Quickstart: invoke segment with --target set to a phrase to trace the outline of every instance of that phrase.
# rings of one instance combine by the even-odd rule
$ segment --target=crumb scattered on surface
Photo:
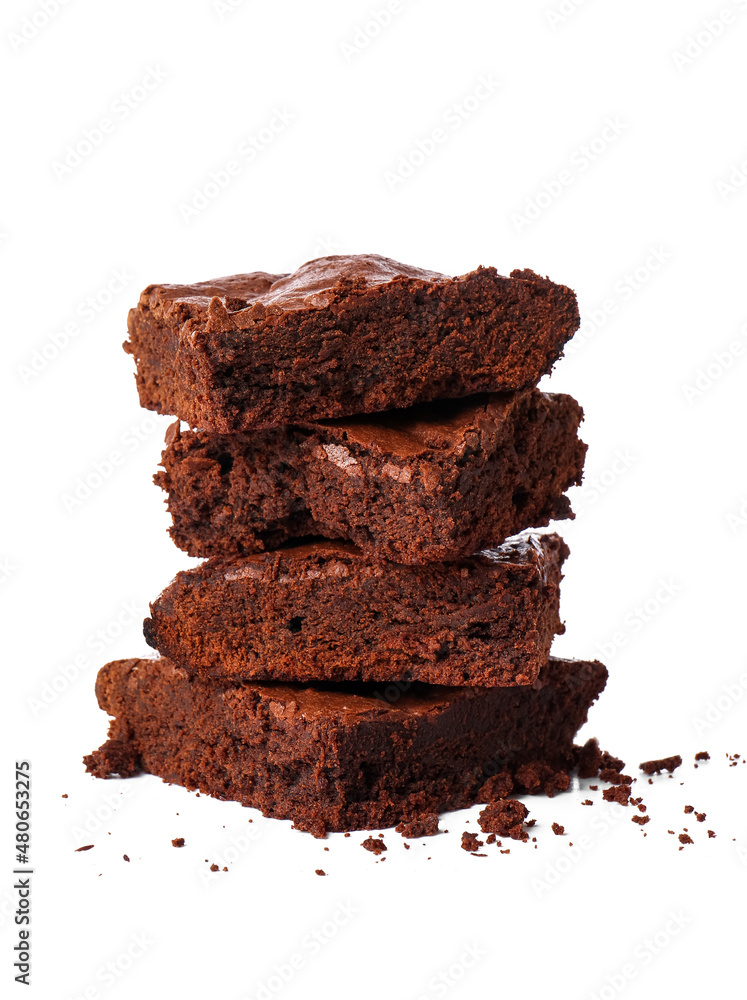
[[[682,757],[679,755],[673,755],[668,757],[641,762],[639,769],[648,775],[659,774],[665,770],[671,773],[682,764]]]
[[[560,836],[564,835],[565,831],[564,826],[553,821],[552,826],[552,830],[555,835]]]
[[[680,844],[684,845],[689,844],[693,844],[694,842],[690,836],[686,833],[680,833],[678,837]]]
[[[709,838],[715,838],[716,836],[715,832],[714,831],[709,829],[707,832]]]
[[[605,801],[615,802],[624,806],[628,805],[630,794],[630,786],[625,784],[619,784],[611,786],[603,791],[603,797]]]
[[[581,804],[584,806],[591,806],[593,805],[593,801],[589,799],[585,799],[587,800],[583,800]]]
[[[702,751],[695,754],[695,761],[703,761],[710,760],[710,754],[706,751]]]
[[[94,846],[95,845],[92,844],[88,845],[82,846],[76,849],[76,852],[82,852],[87,851],[93,848]]]
[[[464,831],[461,838],[461,848],[466,851],[471,852],[477,852],[484,844],[484,842],[478,839],[478,835],[475,833],[471,833]]]
[[[480,813],[478,817],[478,824],[484,833],[494,833],[500,836],[507,836],[515,840],[525,841],[529,838],[524,825],[528,812],[527,806],[515,799],[502,799],[488,805]]]
[[[361,843],[361,846],[368,851],[378,856],[382,853],[387,850],[387,848],[384,842],[381,838],[377,838],[369,837]]]
[[[125,854],[123,854],[123,859],[125,862],[129,862],[130,860],[130,858]]]
[[[68,798],[68,794],[67,793],[63,793],[61,797],[64,799],[66,799]]]
[[[647,815],[642,815],[633,815],[631,818],[633,822],[641,826],[645,825],[650,821],[650,817]]]
[[[691,805],[685,805],[684,809],[684,813],[686,814],[690,814],[694,812],[694,807]]]
[[[219,866],[214,863],[210,865],[210,871],[215,872],[219,871]]]
[[[181,848],[185,846],[185,838],[176,838],[171,841],[173,847],[177,848]]]

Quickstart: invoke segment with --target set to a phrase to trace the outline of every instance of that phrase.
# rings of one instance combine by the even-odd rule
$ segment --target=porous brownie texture
[[[564,630],[559,618],[559,587],[567,546],[557,535],[525,533],[500,546],[457,562],[415,567],[370,560],[348,542],[319,542],[232,560],[212,560],[179,575],[151,606],[151,617],[143,622],[146,641],[178,665],[203,676],[292,681],[420,681],[434,684],[498,686],[533,683],[546,660],[553,637]]]
[[[107,744],[84,759],[87,770],[102,778],[114,774],[123,759],[169,782],[259,809],[264,815],[294,820],[296,827],[322,837],[327,831],[383,828],[478,802],[489,777],[499,772],[512,776],[535,765],[558,768],[573,766],[573,737],[606,683],[607,671],[600,663],[550,658],[533,686],[505,688],[448,688],[417,685],[395,698],[373,685],[305,688],[297,685],[207,681],[189,674],[166,659],[114,661],[101,669],[96,684],[98,703],[112,718]],[[517,776],[513,791],[522,791]]]
[[[384,257],[369,254],[326,257],[308,262],[291,275],[254,272],[188,285],[166,284],[148,286],[129,315],[126,351],[134,357],[141,405],[159,412],[176,415],[194,427],[226,432],[388,410],[430,400],[528,388],[549,371],[580,322],[574,291],[524,269],[505,277],[489,266],[455,278],[405,265]]]
[[[577,438],[583,410],[570,396],[530,391],[424,404],[380,415],[273,428],[230,435],[199,431],[180,431],[178,422],[170,428],[157,482],[166,492],[173,523],[171,534],[177,545],[194,557],[249,555],[308,535],[349,540],[371,555],[411,565],[459,559],[529,528],[543,527],[552,519],[574,517],[564,491],[581,482],[586,445]]]

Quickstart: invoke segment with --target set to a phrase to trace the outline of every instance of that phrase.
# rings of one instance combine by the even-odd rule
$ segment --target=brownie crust
[[[508,278],[487,266],[456,278],[412,267],[376,255],[328,256],[306,263],[293,274],[248,273],[190,285],[149,285],[129,315],[126,351],[134,357],[141,405],[179,418],[193,426],[223,433],[381,411],[436,399],[461,397],[482,392],[513,391],[533,386],[552,367],[580,322],[575,293],[527,270],[514,270]]]
[[[95,683],[99,706],[113,717],[107,743],[84,759],[88,771],[100,777],[128,776],[142,770],[193,790],[258,808],[266,816],[293,820],[296,827],[322,837],[328,831],[378,828],[413,821],[416,817],[488,801],[490,787],[499,773],[502,785],[528,791],[540,790],[533,781],[522,786],[521,774],[532,775],[538,768],[567,768],[573,764],[573,738],[605,684],[608,672],[600,663],[550,658],[533,686],[508,688],[441,688],[414,685],[406,691],[355,684],[343,689],[305,688],[296,685],[217,682],[194,677],[166,659],[115,661],[102,668]]]
[[[550,520],[574,517],[564,490],[581,483],[586,447],[577,436],[584,411],[570,396],[529,391],[424,404],[371,417],[350,418],[227,435],[201,431],[180,431],[178,422],[169,429],[162,465],[154,480],[166,491],[173,525],[169,532],[177,545],[194,557],[240,556],[274,548],[289,541],[311,536],[350,540],[371,556],[411,565],[457,560],[529,528],[546,526]]]
[[[370,561],[350,543],[320,542],[231,561],[213,560],[180,574],[154,603],[143,627],[147,643],[181,667],[204,676],[309,682],[374,681],[419,681],[433,684],[497,686],[533,683],[547,658],[553,637],[565,630],[559,619],[559,587],[568,546],[556,535],[524,534],[499,547],[453,563],[414,567]]]

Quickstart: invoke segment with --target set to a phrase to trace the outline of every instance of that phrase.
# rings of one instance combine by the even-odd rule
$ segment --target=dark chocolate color
[[[84,759],[88,771],[103,778],[114,772],[122,753],[110,760],[108,746],[126,747],[143,770],[200,792],[258,808],[267,816],[293,819],[297,827],[322,837],[327,830],[378,829],[482,801],[480,794],[490,776],[500,772],[514,775],[516,792],[523,790],[517,773],[532,772],[535,761],[554,768],[573,765],[573,737],[604,686],[608,674],[601,663],[550,659],[532,687],[479,689],[418,686],[389,702],[384,689],[368,685],[304,688],[296,685],[216,682],[196,678],[164,659],[115,661],[102,668],[95,683],[99,706],[112,716],[107,744]]]
[[[580,322],[575,293],[527,270],[513,271],[507,279],[488,266],[456,278],[403,265],[382,256],[331,256],[309,262],[289,276],[257,272],[188,285],[149,285],[129,314],[127,350],[135,359],[141,405],[180,417],[192,426],[226,432],[388,410],[430,400],[528,388],[549,371]]]
[[[374,562],[349,543],[322,542],[230,560],[213,560],[179,575],[151,606],[151,617],[143,623],[147,642],[181,667],[204,676],[311,682],[326,681],[421,681],[436,684],[500,686],[533,683],[546,660],[553,637],[564,630],[558,615],[561,566],[569,551],[559,536],[526,533],[496,548],[453,563],[434,563],[422,568]]]
[[[193,556],[235,556],[271,549],[287,541],[313,535],[350,540],[373,556],[409,564],[457,560],[530,527],[543,527],[553,518],[573,517],[564,491],[581,480],[586,447],[576,435],[583,411],[570,396],[531,391],[425,404],[372,417],[352,418],[233,434],[180,431],[178,423],[170,428],[157,482],[167,492],[174,542]]]

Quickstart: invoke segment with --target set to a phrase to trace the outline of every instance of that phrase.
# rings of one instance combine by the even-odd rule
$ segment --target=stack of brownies
[[[314,833],[401,825],[403,831],[427,830],[439,813],[509,793],[560,789],[574,758],[573,738],[607,679],[602,664],[549,657],[552,638],[561,631],[559,589],[567,547],[558,535],[526,531],[572,515],[565,491],[580,482],[586,447],[577,436],[583,410],[570,396],[541,393],[535,386],[557,359],[580,322],[574,292],[524,269],[505,277],[488,267],[454,279],[373,255],[322,257],[285,276],[256,272],[187,286],[153,284],[130,315],[127,351],[135,357],[141,404],[180,418],[169,430],[158,481],[167,493],[175,544],[206,562],[178,576],[152,606],[143,631],[160,658],[118,661],[101,668],[97,682],[98,704],[114,718],[106,744],[85,759],[89,770],[100,777],[148,772],[222,799],[234,799]]]

